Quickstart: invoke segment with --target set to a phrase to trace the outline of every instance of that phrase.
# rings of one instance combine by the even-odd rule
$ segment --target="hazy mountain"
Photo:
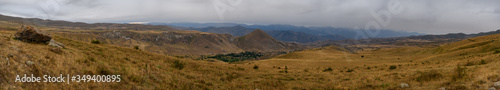
[[[373,35],[369,34],[367,35],[368,32],[363,32],[363,31],[346,28],[325,27],[314,27],[296,26],[292,25],[276,24],[273,24],[269,25],[244,25],[244,27],[254,28],[258,29],[269,30],[286,30],[299,32],[303,32],[308,34],[320,36],[329,35],[339,35],[345,37],[349,39],[355,39],[374,38],[378,38],[397,37],[408,36],[423,35],[425,35],[421,33],[411,32],[398,31],[390,30],[378,30],[378,33],[374,33]],[[375,32],[374,30],[372,31],[370,29],[370,32]],[[356,37],[356,36],[360,36],[361,37]]]
[[[242,35],[239,31],[243,30],[238,30],[231,28],[223,28],[225,27],[242,26],[236,29],[243,29],[243,27],[254,29],[260,29],[265,31],[270,34],[274,37],[279,40],[286,41],[307,42],[312,42],[315,40],[332,40],[355,39],[377,38],[398,37],[423,35],[426,35],[422,33],[412,32],[397,31],[393,30],[378,30],[377,33],[372,34],[368,32],[376,32],[371,30],[369,31],[349,29],[349,28],[324,27],[310,27],[291,25],[281,24],[259,25],[252,25],[232,23],[170,23],[166,23],[162,24],[154,24],[157,25],[164,25],[177,26],[178,28],[185,29],[189,27],[195,27],[190,29],[215,33],[227,33],[238,36]],[[289,31],[300,32],[308,34],[322,39],[313,39],[313,41],[288,40],[286,40],[280,37],[275,36],[270,30],[281,31]],[[211,31],[206,29],[220,29],[221,27],[225,31],[217,31],[219,30]],[[231,31],[228,29],[232,29],[238,31],[237,33]],[[247,33],[247,30],[241,33]]]
[[[146,23],[149,25],[165,25],[179,27],[187,27],[198,28],[215,27],[229,27],[241,25],[243,24],[229,23],[192,23],[184,22],[168,23],[152,22],[150,23]]]
[[[309,34],[302,32],[293,31],[281,30],[262,30],[265,32],[280,41],[293,42],[307,43],[316,41],[329,40],[339,40],[348,39],[344,37],[339,35],[328,35],[320,36]],[[248,34],[256,29],[250,28],[249,28],[238,25],[239,26],[227,27],[216,27],[196,28],[178,28],[180,29],[191,30],[195,30],[199,31],[212,33],[229,34],[236,36],[242,36]]]

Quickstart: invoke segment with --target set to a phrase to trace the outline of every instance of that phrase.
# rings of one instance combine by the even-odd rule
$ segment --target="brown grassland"
[[[182,59],[171,56],[138,50],[128,47],[121,47],[108,44],[95,44],[85,41],[69,39],[76,37],[61,36],[53,33],[54,39],[66,45],[61,54],[49,51],[51,47],[44,44],[27,43],[12,39],[16,29],[8,29],[18,27],[4,22],[0,32],[0,89],[91,89],[261,89],[265,90],[272,89],[405,89],[400,87],[400,83],[407,83],[410,89],[437,89],[443,87],[447,89],[486,89],[492,87],[493,83],[500,80],[500,35],[492,35],[473,38],[433,48],[410,47],[388,48],[360,51],[351,53],[342,48],[332,46],[300,51],[282,55],[267,60],[245,61],[233,63],[219,62],[211,62],[203,60]],[[14,82],[16,76],[24,74],[33,74],[37,76],[46,75],[56,76],[60,74],[83,75],[120,75],[123,81],[118,83],[99,83],[95,82],[83,83],[28,83]],[[28,61],[34,62],[33,65],[24,64]],[[173,63],[177,60],[181,63]]]

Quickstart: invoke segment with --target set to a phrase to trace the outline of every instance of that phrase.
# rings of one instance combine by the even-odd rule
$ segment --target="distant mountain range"
[[[256,29],[260,29],[264,31],[280,41],[295,42],[306,43],[318,41],[329,40],[334,40],[357,39],[377,38],[400,37],[410,36],[425,35],[424,33],[409,32],[389,30],[379,30],[378,33],[372,35],[367,33],[362,30],[355,30],[347,28],[323,27],[310,27],[290,25],[281,24],[261,25],[252,25],[232,23],[147,23],[153,25],[165,25],[175,27],[182,30],[196,30],[205,32],[216,33],[221,33],[230,34],[236,36],[241,36],[247,34],[252,31]],[[371,30],[370,30],[370,32],[376,32]]]
[[[152,30],[171,31],[176,29],[172,27],[159,25],[150,25],[134,24],[130,24],[110,23],[90,23],[78,22],[74,22],[59,20],[51,20],[35,18],[25,18],[8,16],[2,15],[0,13],[0,21],[4,21],[8,22],[25,24],[29,25],[33,25],[41,27],[46,27],[62,29],[70,29],[91,30],[139,30],[137,31]]]

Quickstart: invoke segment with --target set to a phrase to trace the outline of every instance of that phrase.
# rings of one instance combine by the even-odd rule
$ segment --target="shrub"
[[[260,68],[256,65],[254,65],[253,69],[257,69]]]
[[[134,46],[134,49],[139,50],[139,46]]]
[[[484,60],[481,60],[481,64],[486,64],[488,63]]]
[[[495,54],[500,53],[500,49],[496,49],[498,50],[495,50],[493,54]]]
[[[98,66],[98,70],[99,74],[106,75],[111,75],[112,74],[110,70],[103,65],[99,65],[101,66]]]
[[[353,69],[347,69],[346,73],[347,72],[353,72],[355,70]]]
[[[398,68],[394,65],[392,65],[388,68],[391,70]]]
[[[176,60],[175,59],[174,64],[173,66],[178,69],[181,70],[183,69],[185,64],[179,61],[180,60]]]
[[[432,71],[424,72],[417,71],[419,72],[417,72],[419,76],[415,78],[416,80],[416,81],[420,82],[424,81],[428,81],[442,78],[444,76],[436,70],[430,70]]]
[[[455,70],[454,75],[452,77],[453,82],[454,81],[461,80],[467,77],[466,69],[468,69],[466,67],[462,67],[459,65],[458,64]]]
[[[323,72],[332,71],[334,70],[330,67],[328,67],[328,68],[323,70]]]
[[[285,67],[285,71],[283,72],[288,73],[287,69],[288,69],[286,65]]]
[[[102,43],[98,40],[92,40],[91,43],[95,44],[99,44]]]

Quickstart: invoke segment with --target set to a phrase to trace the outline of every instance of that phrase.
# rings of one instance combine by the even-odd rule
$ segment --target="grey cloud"
[[[370,11],[376,11],[387,10],[388,2],[393,0],[243,0],[242,4],[234,5],[224,9],[233,9],[222,14],[224,19],[222,21],[214,7],[214,0],[39,0],[0,0],[0,14],[5,14],[26,17],[34,17],[31,13],[41,11],[39,4],[49,1],[58,1],[60,9],[55,13],[48,13],[50,19],[58,19],[74,21],[95,22],[130,22],[134,21],[141,22],[231,22],[257,24],[288,24],[310,26],[329,26],[353,28],[355,27],[362,28],[369,22],[376,20],[370,13]],[[391,18],[391,23],[383,29],[430,33],[472,33],[495,30],[500,28],[500,1],[496,0],[396,0],[401,2],[401,6],[405,9],[399,14],[393,14]],[[222,1],[238,1],[236,0],[219,0]]]

